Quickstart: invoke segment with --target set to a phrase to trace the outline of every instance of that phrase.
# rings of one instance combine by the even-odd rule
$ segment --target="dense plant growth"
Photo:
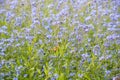
[[[120,0],[0,0],[0,80],[108,80],[120,73]]]

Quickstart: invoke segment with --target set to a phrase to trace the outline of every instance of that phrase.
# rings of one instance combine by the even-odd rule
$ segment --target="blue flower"
[[[93,49],[93,52],[94,54],[99,56],[100,54],[100,46],[99,45],[95,45]]]
[[[18,78],[16,77],[14,77],[13,80],[18,80]]]

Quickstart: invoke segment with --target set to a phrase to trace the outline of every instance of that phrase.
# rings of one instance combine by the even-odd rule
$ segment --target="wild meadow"
[[[110,80],[117,75],[120,74],[120,0],[0,0],[0,80]]]

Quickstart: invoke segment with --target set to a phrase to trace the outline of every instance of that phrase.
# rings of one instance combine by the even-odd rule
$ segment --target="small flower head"
[[[99,55],[100,53],[100,46],[99,45],[95,45],[93,49],[93,53],[96,55]]]

